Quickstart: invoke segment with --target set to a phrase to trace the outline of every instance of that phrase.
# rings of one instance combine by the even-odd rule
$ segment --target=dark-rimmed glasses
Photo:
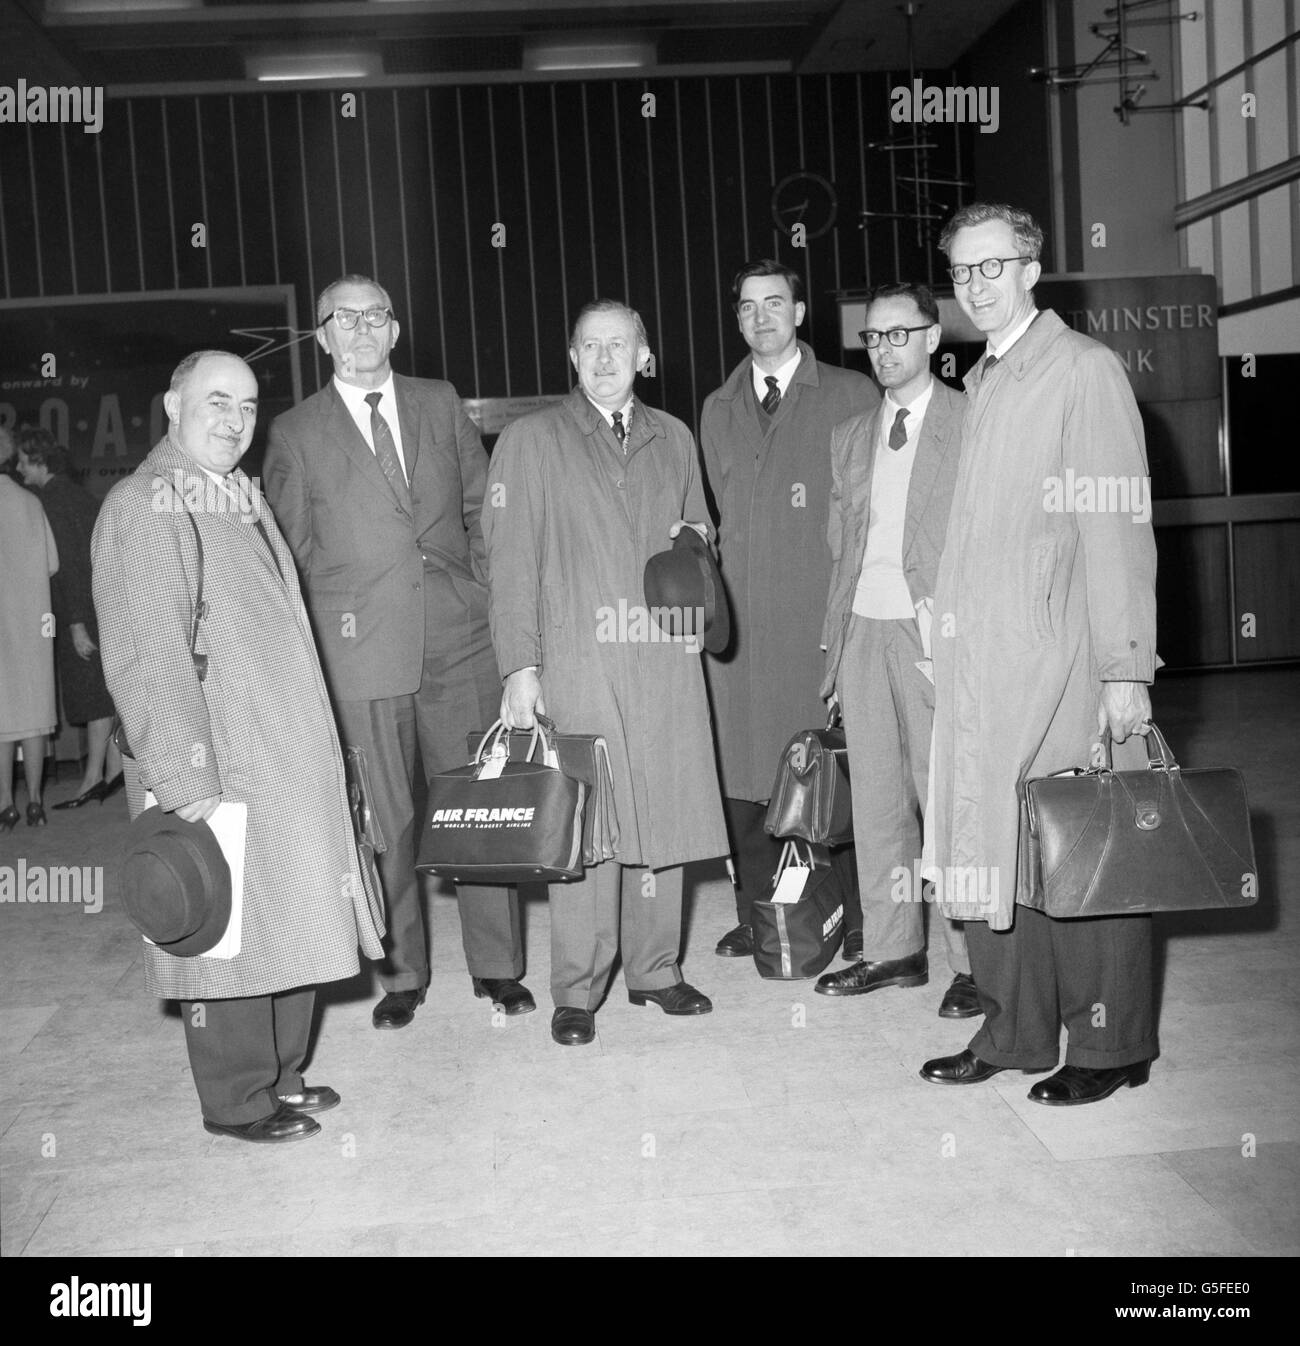
[[[384,307],[375,307],[363,311],[347,308],[338,308],[324,318],[319,325],[323,326],[332,318],[342,330],[354,330],[360,320],[363,316],[368,326],[375,328],[386,326],[392,317],[391,309]]]
[[[897,347],[906,346],[912,332],[927,330],[935,324],[928,323],[921,326],[897,327],[882,331],[874,329],[860,330],[859,335],[866,349],[874,349],[878,347],[883,337],[887,337],[890,345]]]
[[[1034,259],[1024,255],[1012,257],[1002,258],[995,257],[985,259],[974,265],[958,264],[948,268],[948,273],[955,285],[964,285],[969,283],[974,269],[978,269],[983,277],[990,280],[998,278],[1003,270],[1004,263],[1012,261],[1028,262]]]

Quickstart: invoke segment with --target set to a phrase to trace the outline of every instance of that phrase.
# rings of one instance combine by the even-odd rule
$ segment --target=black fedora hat
[[[131,824],[125,836],[120,870],[122,899],[129,917],[142,933],[164,951],[178,957],[193,957],[209,951],[222,939],[231,917],[232,885],[230,870],[216,838],[207,822],[189,822],[155,806],[141,813]]]
[[[652,556],[645,566],[643,585],[648,608],[660,611],[656,618],[661,628],[673,635],[702,633],[688,630],[681,617],[687,610],[703,613],[703,647],[711,653],[723,652],[730,640],[730,611],[721,576],[709,545],[692,526],[683,525],[670,549]]]

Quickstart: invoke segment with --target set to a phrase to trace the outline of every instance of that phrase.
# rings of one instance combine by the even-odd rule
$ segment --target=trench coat
[[[1048,508],[1049,488],[1072,468],[1076,476],[1146,478],[1147,462],[1139,411],[1121,363],[1108,348],[1069,329],[1053,311],[1045,310],[990,372],[978,364],[964,379],[969,398],[963,433],[964,446],[937,580],[932,638],[936,694],[933,762],[935,863],[985,875],[988,906],[940,899],[942,910],[952,918],[987,920],[992,929],[1011,928],[1019,874],[1019,783],[1088,763],[1102,681],[1152,682],[1156,666],[1156,552],[1151,524],[1128,512],[1077,512]],[[1147,760],[1143,743],[1136,735],[1115,751],[1116,767]],[[995,875],[998,904],[990,908]]]
[[[729,797],[757,802],[768,799],[782,750],[797,731],[823,726],[826,711],[818,694],[825,667],[820,644],[831,571],[827,532],[831,486],[831,432],[838,423],[878,408],[881,396],[865,375],[817,362],[810,346],[800,341],[802,358],[765,436],[751,391],[752,358],[748,356],[704,403],[700,434],[705,470],[718,510],[719,563],[732,603],[732,652],[708,659],[707,670],[717,724],[724,793]]]
[[[145,943],[146,982],[151,994],[184,1000],[254,996],[352,976],[358,971],[358,943],[368,958],[380,959],[383,924],[377,894],[358,861],[334,721],[289,549],[257,487],[237,468],[226,480],[245,490],[274,550],[274,559],[257,528],[234,507],[200,508],[191,514],[203,543],[203,590],[207,611],[199,626],[197,650],[209,658],[206,680],[198,681],[189,649],[198,557],[193,531],[164,481],[209,482],[179,448],[164,438],[133,474],[112,488],[101,509],[92,540],[93,584],[105,674],[135,758],[138,782],[129,781],[133,815],[148,788],[165,811],[215,795],[248,803],[241,951],[234,959],[177,958]],[[213,485],[203,499],[221,501]]]
[[[490,461],[487,503],[481,518],[489,557],[491,633],[502,675],[533,664],[539,667],[545,711],[564,732],[603,735],[608,742],[620,836],[618,863],[664,868],[728,852],[699,645],[664,639],[656,624],[636,619],[646,608],[642,574],[650,556],[670,548],[669,527],[679,519],[705,523],[707,515],[693,437],[680,420],[635,400],[624,449],[580,388],[562,402],[515,421],[503,431]]]
[[[51,610],[51,577],[58,572],[60,560],[55,539],[38,497],[0,471],[0,735],[8,740],[51,733],[57,722],[53,651],[54,643],[48,621]]]

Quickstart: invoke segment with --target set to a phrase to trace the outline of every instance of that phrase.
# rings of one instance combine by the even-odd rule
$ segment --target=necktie
[[[908,412],[906,408],[900,408],[890,430],[888,438],[888,444],[891,449],[897,451],[905,445],[907,438],[907,434],[904,424]]]
[[[982,376],[986,376],[989,372],[999,361],[998,356],[994,354],[989,354],[986,358],[983,365]]]
[[[774,414],[781,400],[781,395],[777,378],[773,376],[765,376],[765,380],[768,390],[762,399],[761,406],[765,413],[770,416]]]
[[[612,413],[612,429],[621,446],[624,442],[626,433],[623,422],[623,415],[621,411]]]
[[[409,506],[410,498],[407,480],[388,423],[378,409],[382,394],[376,391],[367,394],[365,400],[371,409],[371,428],[376,457],[390,485],[400,502]]]

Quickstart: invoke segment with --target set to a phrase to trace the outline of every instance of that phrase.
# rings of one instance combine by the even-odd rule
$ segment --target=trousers
[[[303,1087],[302,1068],[308,1054],[316,989],[312,986],[259,996],[180,1003],[190,1064],[204,1118],[217,1124],[242,1125],[271,1115],[279,1105],[279,1096],[300,1093]]]

